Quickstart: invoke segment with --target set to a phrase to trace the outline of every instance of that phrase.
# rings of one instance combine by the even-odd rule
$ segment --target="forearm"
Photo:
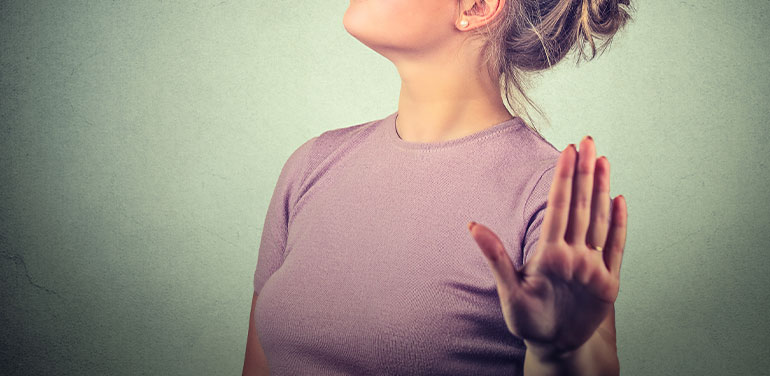
[[[269,370],[266,357],[263,349],[259,341],[255,323],[255,309],[258,295],[254,292],[251,309],[244,362],[242,374],[244,376],[269,376]]]
[[[611,331],[600,326],[594,333],[590,339],[577,349],[569,353],[556,355],[548,355],[548,350],[529,344],[525,355],[524,372],[525,376],[556,375],[619,375],[619,364],[615,337]]]

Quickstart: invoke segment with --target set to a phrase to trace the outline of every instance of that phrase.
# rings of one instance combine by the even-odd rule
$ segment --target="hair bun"
[[[591,46],[592,56],[586,60],[592,60],[597,54],[597,50],[604,50],[609,44],[616,32],[632,19],[629,11],[633,9],[631,2],[636,0],[506,0],[504,11],[491,27],[474,29],[487,41],[482,49],[483,60],[491,77],[501,81],[507,103],[514,112],[528,114],[524,102],[532,104],[539,113],[543,114],[526,94],[524,89],[530,85],[528,73],[540,71],[554,66],[573,50],[577,49],[579,53],[577,64],[584,53],[585,41]],[[595,37],[605,41],[597,48],[594,41]],[[515,93],[520,93],[523,101],[515,97]],[[531,117],[528,123],[532,123]]]
[[[630,0],[575,0],[573,3],[576,7],[573,14],[578,19],[574,24],[579,46],[581,53],[586,40],[591,46],[592,58],[597,54],[597,48],[594,42],[594,38],[606,40],[598,49],[602,51],[611,40],[613,35],[627,23],[631,18],[630,13],[623,7],[630,7]]]

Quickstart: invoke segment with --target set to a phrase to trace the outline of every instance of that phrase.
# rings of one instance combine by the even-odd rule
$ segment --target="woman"
[[[243,374],[302,375],[476,375],[619,374],[615,342],[614,303],[618,293],[621,258],[625,242],[627,211],[623,196],[609,197],[609,160],[596,157],[596,147],[590,136],[559,151],[517,116],[511,116],[500,95],[500,78],[512,109],[511,88],[522,89],[521,73],[549,68],[586,39],[596,54],[593,37],[602,36],[607,41],[629,18],[626,0],[411,0],[368,1],[352,0],[342,22],[350,34],[394,63],[403,81],[397,111],[382,119],[324,132],[298,147],[283,166],[268,209],[259,250]]]

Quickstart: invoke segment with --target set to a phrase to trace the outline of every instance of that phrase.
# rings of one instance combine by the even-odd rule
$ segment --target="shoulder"
[[[312,146],[309,148],[312,155],[310,164],[331,154],[336,150],[350,146],[355,144],[373,131],[375,124],[380,120],[378,119],[352,125],[330,129],[312,138]]]
[[[540,134],[528,126],[522,121],[521,127],[517,128],[511,142],[516,144],[508,148],[526,161],[521,165],[524,171],[522,185],[523,209],[522,213],[524,218],[529,220],[543,210],[547,204],[547,198],[556,170],[557,162],[562,152]]]
[[[374,120],[343,127],[333,128],[311,137],[305,141],[292,152],[288,160],[292,165],[307,164],[331,153],[335,149],[355,141],[372,129],[374,124],[380,120]]]
[[[364,138],[374,130],[374,126],[380,119],[342,127],[334,128],[322,132],[306,140],[298,147],[294,149],[284,164],[281,175],[283,179],[290,180],[295,189],[299,191],[305,190],[308,180],[314,180],[310,176],[314,175],[314,171],[321,169],[338,159],[341,154],[361,143]]]
[[[506,131],[503,136],[493,143],[487,144],[481,151],[488,161],[485,165],[484,174],[490,176],[494,183],[492,187],[496,194],[511,201],[508,206],[514,208],[523,218],[528,218],[542,208],[547,198],[561,151],[537,132],[528,126],[523,120],[519,119],[519,124],[510,131]]]
[[[528,196],[528,201],[532,200],[534,195],[535,201],[544,201],[547,197],[548,192],[555,172],[555,168],[561,152],[554,145],[533,129],[524,124],[519,130],[521,140],[530,157],[530,161],[532,168],[532,172],[529,180],[527,184],[529,193]]]
[[[555,169],[556,163],[561,153],[554,145],[530,127],[521,119],[517,117],[518,125],[512,128],[510,132],[506,132],[494,143],[490,144],[482,150],[493,163],[490,167],[494,169],[491,173],[500,175],[499,180],[506,183],[505,190],[518,192],[517,197],[528,197],[532,193],[536,186],[548,180],[543,178]]]
[[[520,120],[521,126],[516,129],[516,136],[517,150],[527,158],[528,162],[534,169],[535,173],[539,172],[541,173],[551,168],[555,167],[557,161],[561,153],[552,143],[547,140],[540,134],[534,130],[522,120]]]

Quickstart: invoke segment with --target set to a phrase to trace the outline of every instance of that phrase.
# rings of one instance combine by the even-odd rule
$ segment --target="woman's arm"
[[[242,376],[269,376],[269,371],[266,357],[260,343],[259,342],[254,321],[255,307],[257,301],[258,295],[255,291],[252,302],[247,340],[243,370]]]
[[[538,228],[536,247],[532,256],[521,269],[516,269],[501,239],[489,227],[473,222],[469,223],[469,229],[489,263],[496,282],[503,316],[510,332],[523,339],[526,347],[524,370],[527,375],[560,375],[564,374],[617,375],[619,371],[614,325],[614,304],[619,293],[620,271],[627,230],[627,210],[625,198],[621,195],[611,199],[609,192],[609,163],[605,157],[595,159],[595,146],[591,137],[586,135],[581,142],[579,154],[574,144],[569,144],[562,152],[552,173],[553,178],[544,207],[543,219]]]
[[[524,375],[595,375],[599,376],[610,375],[619,375],[619,361],[617,355],[614,304],[607,317],[600,325],[587,342],[568,354],[554,355],[548,355],[548,349],[541,349],[531,345],[527,347],[527,351],[525,356]]]

